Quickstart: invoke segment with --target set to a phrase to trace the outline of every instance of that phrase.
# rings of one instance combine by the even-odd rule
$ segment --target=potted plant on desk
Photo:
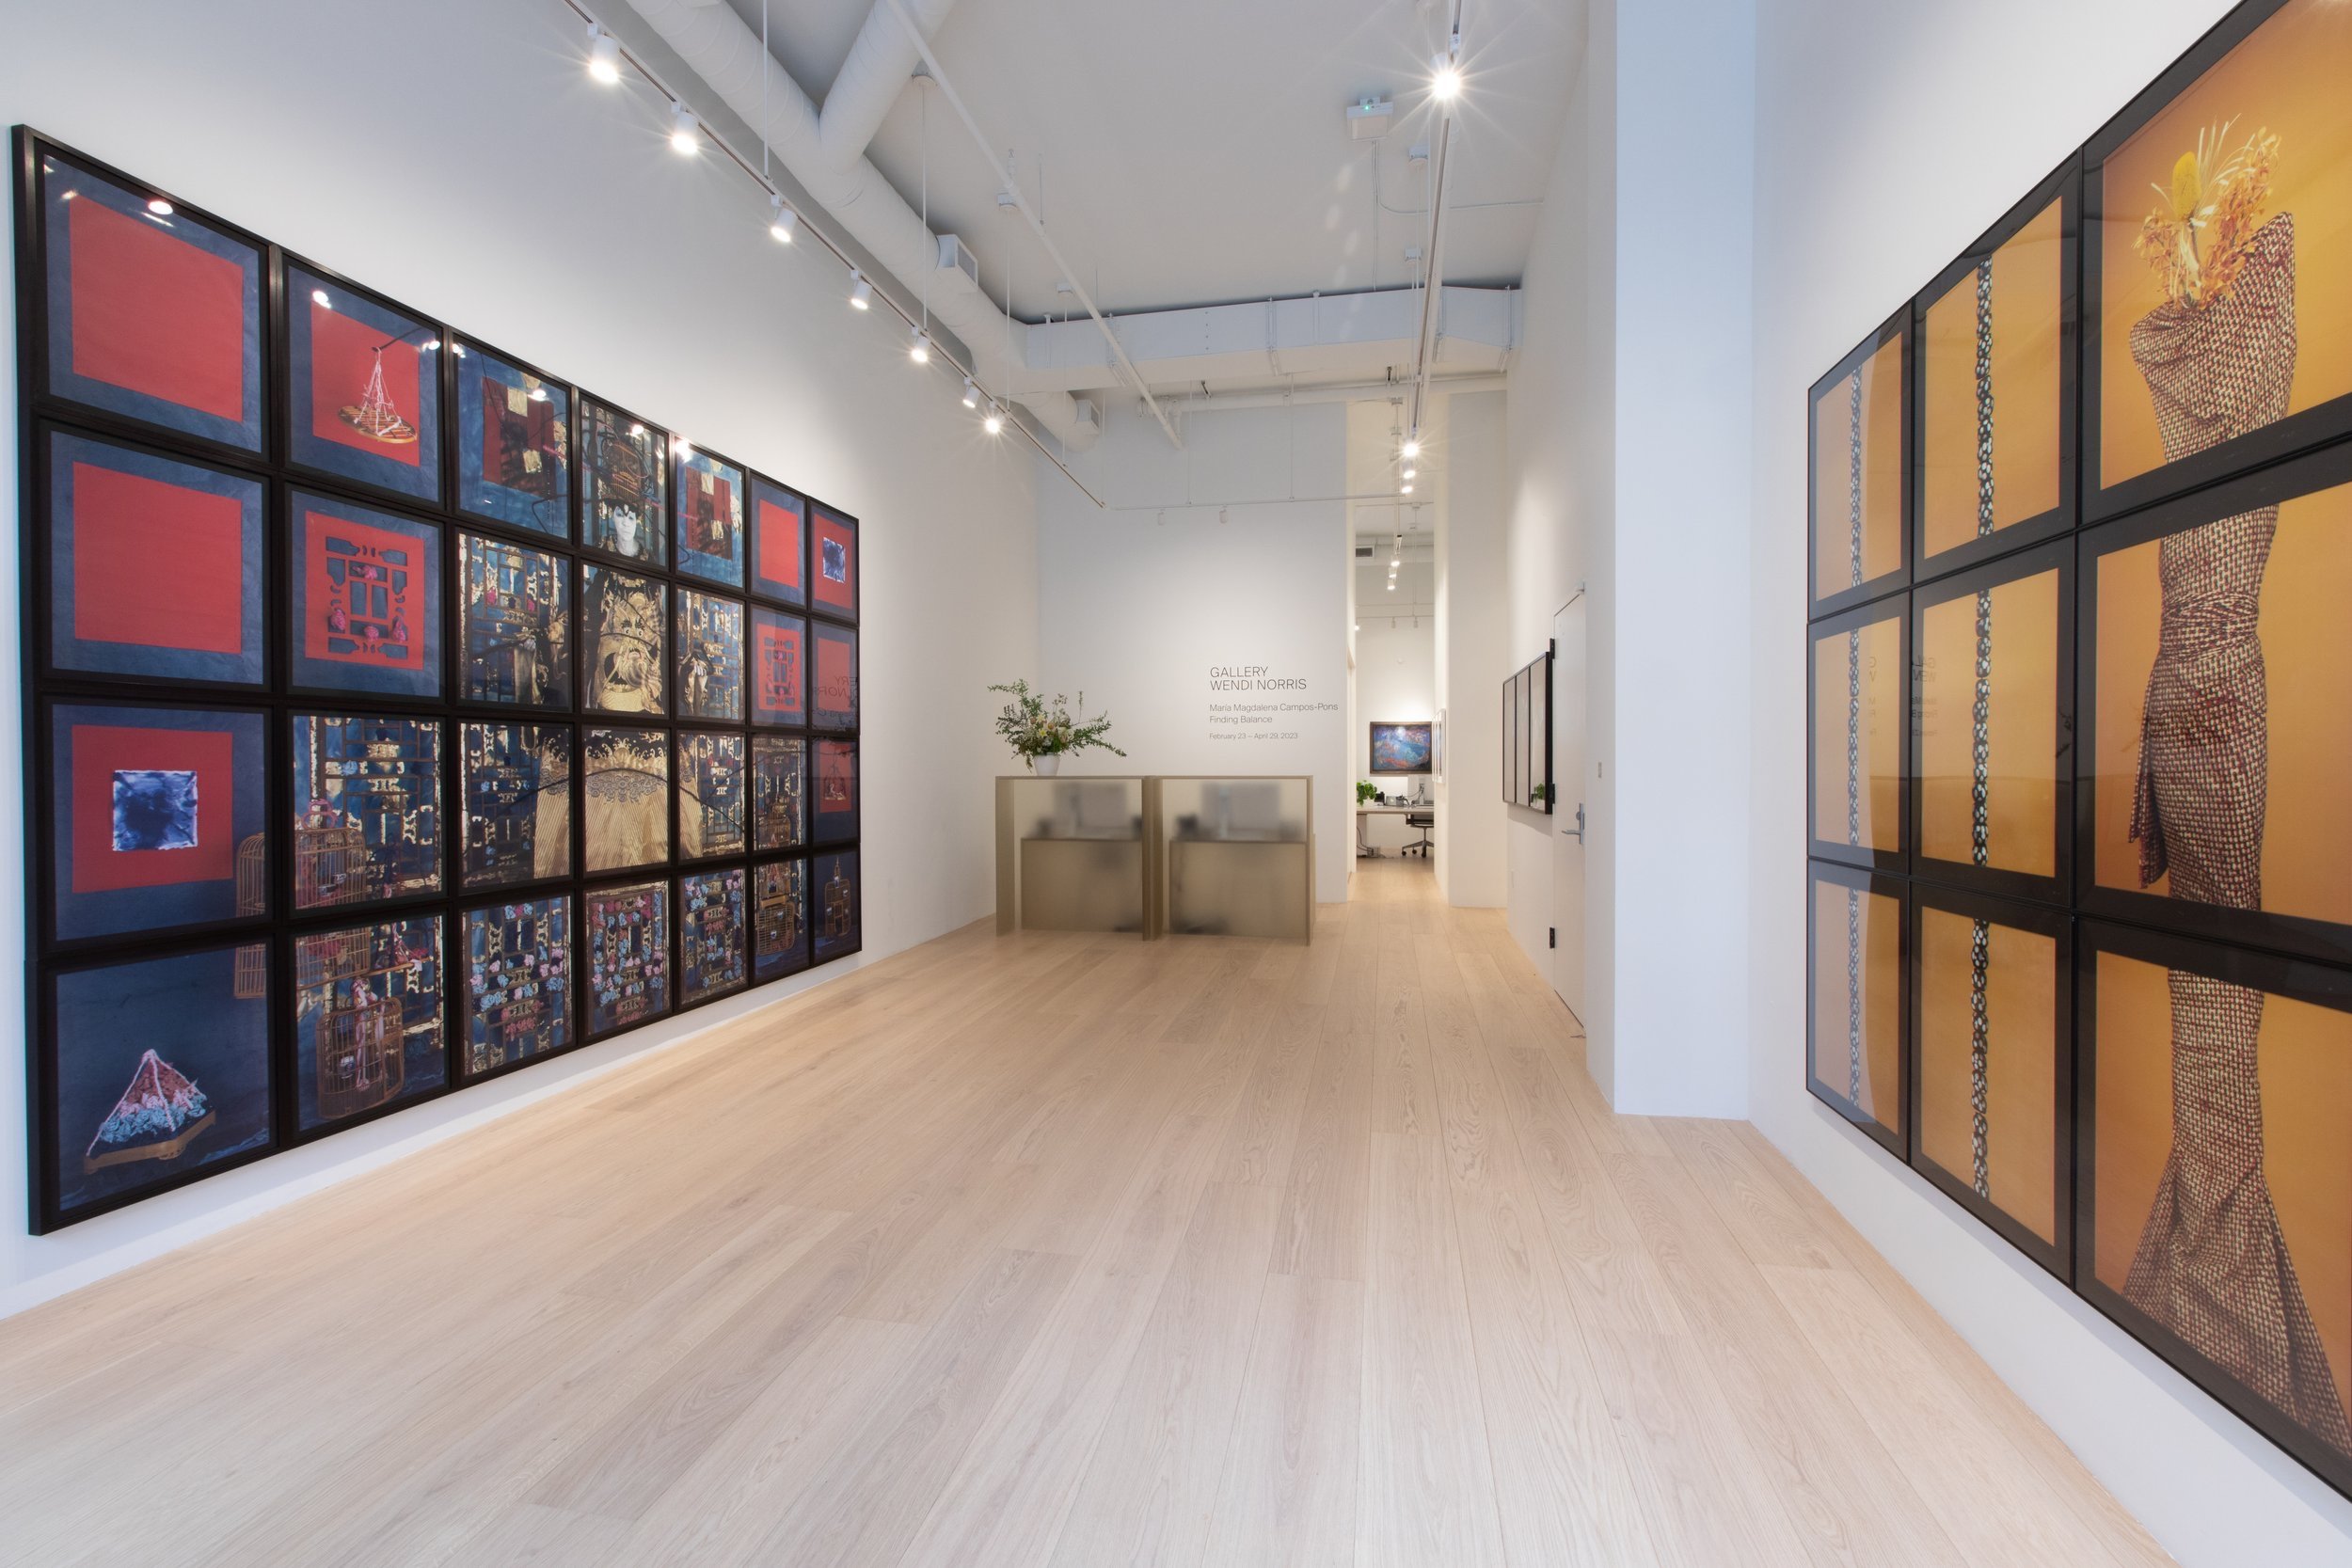
[[[992,684],[987,689],[1011,696],[995,719],[995,729],[1015,752],[1040,777],[1057,776],[1061,756],[1095,747],[1124,758],[1125,752],[1106,740],[1111,722],[1105,714],[1088,720],[1072,714],[1068,698],[1058,693],[1048,702],[1040,694],[1032,693],[1025,679],[1007,684]],[[1082,709],[1084,699],[1081,691],[1077,700]]]

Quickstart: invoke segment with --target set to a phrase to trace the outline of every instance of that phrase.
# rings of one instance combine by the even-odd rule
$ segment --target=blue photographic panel
[[[60,705],[51,711],[53,818],[49,835],[55,882],[55,928],[58,940],[119,935],[264,915],[270,883],[265,836],[265,721],[261,714],[88,705]]]
[[[807,842],[806,770],[807,740],[802,736],[760,735],[752,736],[753,849],[766,851],[799,847]]]
[[[573,689],[567,562],[555,554],[500,540],[463,533],[459,534],[459,633],[458,698],[465,702],[569,708]]]
[[[58,1210],[63,1213],[153,1187],[270,1143],[269,948],[259,942],[67,972],[56,977],[55,1178]]]
[[[458,345],[455,361],[457,420],[457,506],[463,512],[557,538],[569,536],[570,451],[570,391],[472,345]]]
[[[592,890],[586,895],[585,935],[589,1006],[588,1031],[593,1037],[644,1023],[665,1015],[670,1008],[668,883],[661,880]]]
[[[259,245],[220,231],[159,198],[118,184],[46,149],[40,175],[47,307],[47,388],[54,395],[111,413],[252,452],[262,451],[263,393],[261,341],[262,253]]]
[[[49,435],[47,499],[50,547],[51,662],[61,671],[259,687],[267,680],[264,634],[264,489],[259,480],[56,430]]]
[[[403,718],[298,714],[292,720],[294,903],[297,911],[383,901],[438,891],[441,886],[441,725],[437,721]]]
[[[285,270],[287,296],[289,459],[294,464],[431,502],[440,498],[439,329],[290,262]]]
[[[683,719],[742,722],[744,696],[744,605],[739,601],[681,587],[677,594],[676,656],[677,716]]]
[[[857,631],[819,620],[811,624],[812,653],[809,708],[811,725],[819,729],[854,730],[859,724]]]
[[[572,730],[568,725],[491,721],[460,724],[462,881],[471,889],[517,884],[566,877],[571,867]]]
[[[294,949],[298,1123],[309,1132],[431,1093],[447,1082],[443,1031],[444,976],[439,916],[417,916],[296,936]]]
[[[856,952],[862,944],[862,918],[857,851],[846,850],[818,854],[811,863],[815,960],[820,963]]]
[[[680,939],[680,1000],[689,1005],[741,988],[747,981],[747,941],[744,874],[739,866],[680,877],[678,886]]]
[[[811,961],[807,883],[808,863],[803,859],[764,863],[754,868],[754,901],[755,976],[763,983],[807,969]]]
[[[469,1077],[518,1062],[561,1052],[573,1044],[571,967],[572,899],[566,895],[490,907],[467,911],[463,918],[464,1007],[463,1070]]]

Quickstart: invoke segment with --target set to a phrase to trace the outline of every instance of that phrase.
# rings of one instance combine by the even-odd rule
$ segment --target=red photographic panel
[[[70,204],[67,220],[73,307],[71,351],[75,373],[230,421],[244,419],[247,395],[244,377],[247,281],[238,262],[191,245],[171,230],[90,199]]]
[[[245,651],[245,562],[246,509],[236,495],[210,493],[89,462],[76,462],[72,473],[77,551],[88,562],[136,562],[134,571],[87,570],[76,575],[72,592],[75,634],[82,640],[239,655]]]
[[[754,723],[797,725],[805,722],[805,664],[806,625],[801,618],[755,609],[751,666],[753,719]]]
[[[805,504],[798,497],[755,477],[752,480],[753,521],[751,589],[756,594],[797,606],[806,603],[804,573],[805,543]]]
[[[71,731],[72,810],[72,893],[82,894],[219,880],[232,875],[235,856],[233,736],[225,731],[136,728],[78,723]],[[168,847],[130,847],[118,823],[117,801],[120,779],[166,774],[194,776],[178,787],[196,792],[195,832],[166,839]]]
[[[851,730],[858,726],[856,631],[818,622],[815,626],[814,686],[811,701],[814,724],[818,728]]]
[[[422,671],[427,650],[414,629],[421,609],[407,602],[412,592],[421,598],[423,584],[417,576],[419,552],[415,535],[375,528],[313,509],[303,516],[307,585],[313,611],[304,626],[304,654],[310,658],[360,663],[387,669]]]
[[[383,329],[311,299],[298,302],[296,307],[309,312],[312,356],[310,364],[310,435],[411,467],[421,464],[420,445],[412,430],[402,438],[371,434],[369,420],[355,421],[345,410],[358,405],[354,399],[375,396],[374,377],[380,367],[382,394],[394,411],[419,409],[421,352],[416,343],[403,340],[387,342]]]

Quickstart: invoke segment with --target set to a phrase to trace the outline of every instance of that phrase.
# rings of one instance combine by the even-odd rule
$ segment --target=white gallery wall
[[[1032,678],[1048,692],[1085,693],[1088,712],[1107,711],[1125,760],[1096,752],[1065,768],[1071,772],[1168,774],[1302,774],[1313,778],[1318,901],[1344,901],[1353,839],[1353,756],[1347,732],[1348,582],[1354,566],[1346,519],[1344,404],[1326,404],[1187,414],[1182,450],[1131,404],[1105,411],[1102,438],[1070,466],[1105,505],[1099,508],[1041,458],[1036,459],[1038,655]],[[1027,668],[960,661],[988,680],[1009,680]],[[1011,763],[1000,752],[991,772]]]
[[[1804,1003],[1804,686],[1806,388],[2127,102],[2228,8],[2223,0],[1975,0],[1892,6],[1873,0],[1756,0],[1754,525],[1749,642],[1722,674],[1743,687],[1753,713],[1748,798],[1724,794],[1717,808],[1747,817],[1749,1105],[1754,1119],[2039,1412],[2174,1555],[2190,1566],[2352,1563],[2352,1507],[1817,1102],[1803,1087]]]
[[[1035,663],[1035,499],[1030,458],[980,434],[946,374],[913,372],[895,319],[844,309],[844,272],[807,244],[785,251],[767,235],[765,198],[713,155],[686,161],[666,148],[666,110],[642,90],[591,83],[577,19],[554,0],[243,0],[231,7],[155,0],[0,1],[0,121],[27,123],[722,451],[835,502],[863,519],[864,958],[867,962],[979,917],[993,905],[993,806],[981,781],[997,768],[984,673]],[[11,1309],[376,1163],[639,1052],[847,971],[834,965],[40,1239],[24,1234],[23,908],[13,895],[0,900],[0,1311]],[[0,886],[23,885],[22,764],[0,766]],[[20,652],[14,631],[0,641],[0,723],[17,733]],[[0,392],[14,406],[13,310],[0,313]],[[0,444],[0,495],[18,496],[14,435]],[[17,551],[0,552],[0,602],[16,602]]]

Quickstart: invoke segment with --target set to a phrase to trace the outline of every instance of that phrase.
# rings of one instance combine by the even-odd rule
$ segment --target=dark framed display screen
[[[2324,0],[2248,0],[1809,389],[1810,570],[1804,611],[1808,698],[1806,1086],[1817,1099],[2346,1496],[2352,1496],[2352,669],[2344,632],[2352,575],[2352,101],[2342,90],[2352,11]]]
[[[1505,758],[1503,785],[1506,803],[1549,814],[1552,809],[1553,779],[1549,730],[1553,654],[1549,651],[1516,673],[1503,687],[1503,729]]]
[[[20,127],[16,135],[27,801],[32,1214],[36,1232],[69,1225],[861,949],[857,520],[348,277]]]

